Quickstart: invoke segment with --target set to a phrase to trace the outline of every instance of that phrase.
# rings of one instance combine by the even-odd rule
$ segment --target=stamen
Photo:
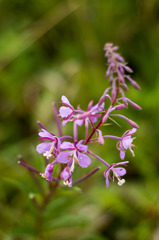
[[[73,172],[75,167],[75,162],[73,157],[73,159],[72,164],[70,168],[70,171]]]
[[[45,179],[48,180],[48,176],[44,173],[40,173],[40,176]]]
[[[46,152],[42,155],[48,159],[52,156],[52,155],[53,154],[49,151]]]
[[[125,179],[118,179],[118,185],[121,186],[125,183]]]

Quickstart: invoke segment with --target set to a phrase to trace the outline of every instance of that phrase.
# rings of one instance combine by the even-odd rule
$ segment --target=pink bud
[[[122,85],[122,86],[125,91],[128,91],[129,89],[125,83],[123,84]]]
[[[99,101],[98,104],[98,106],[101,106],[103,102],[105,102],[107,98],[106,96],[102,96]]]
[[[138,85],[136,81],[131,81],[132,86],[136,89],[139,90],[141,89],[139,85]]]
[[[134,128],[139,128],[139,126],[133,121],[129,119],[127,120],[130,125]]]
[[[132,73],[133,71],[130,67],[123,65],[125,66],[123,66],[126,71]]]
[[[93,100],[91,101],[90,102],[88,106],[88,110],[90,110],[92,108],[93,104]]]
[[[88,117],[89,115],[90,117],[91,111],[87,111],[89,112],[86,112],[82,114],[77,115],[76,118],[79,119],[84,119]]]
[[[102,135],[102,131],[100,130],[98,130],[99,134],[98,141],[100,145],[104,145],[104,139]]]
[[[142,109],[139,105],[131,101],[129,101],[130,103],[135,109],[140,110]]]
[[[114,110],[121,110],[125,108],[126,106],[122,104],[116,106],[115,105]]]

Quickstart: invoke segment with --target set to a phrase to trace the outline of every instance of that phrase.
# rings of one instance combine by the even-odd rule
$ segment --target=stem
[[[73,140],[73,137],[69,136],[64,136],[60,137],[60,140],[66,139],[70,139]]]
[[[89,151],[86,152],[91,155],[101,162],[108,167],[110,167],[110,165],[101,158],[98,156],[94,154]]]
[[[87,139],[84,144],[86,145],[90,140],[96,131],[102,123],[103,116],[98,123],[92,131],[88,138]]]
[[[28,170],[31,176],[35,182],[42,193],[43,195],[43,188],[40,182],[36,176],[35,175],[33,171],[33,168],[31,168],[31,169],[27,167]],[[25,164],[26,167],[26,165],[30,167],[30,166],[26,164],[24,159],[21,155],[17,157],[19,158],[18,159],[22,161],[17,162],[22,165],[23,164]],[[35,169],[34,169],[34,170],[38,171]]]
[[[40,121],[37,121],[37,124],[43,129],[47,130],[44,126]]]
[[[23,166],[28,169],[29,173],[31,171],[38,174],[39,175],[43,174],[42,173],[36,169],[21,161],[18,161],[18,165],[19,164]],[[53,181],[57,182],[60,180],[57,178],[53,177]]]
[[[42,173],[36,169],[21,161],[18,161],[18,165],[19,164],[23,166],[28,169],[29,173],[31,171],[38,174],[39,175]]]
[[[74,186],[74,185],[79,183],[85,180],[96,172],[101,168],[99,167],[96,168],[89,173],[83,177],[75,181],[74,181],[72,185]]]
[[[59,137],[62,137],[63,136],[61,124],[58,114],[56,103],[54,103],[52,104],[55,116],[57,128],[58,129]]]
[[[111,139],[120,140],[122,138],[115,136],[110,135],[106,135],[104,136],[103,137],[103,138],[107,138]],[[99,139],[97,138],[93,138],[95,139],[91,139],[90,142],[97,141]]]
[[[76,122],[74,122],[73,129],[74,136],[74,140],[78,141],[77,140],[78,136],[78,124],[77,126]]]

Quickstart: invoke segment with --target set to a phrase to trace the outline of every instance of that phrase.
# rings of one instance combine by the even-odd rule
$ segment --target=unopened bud
[[[141,89],[137,82],[133,81],[131,81],[132,86],[136,89],[139,90]]]
[[[134,128],[139,128],[139,126],[133,121],[129,119],[127,120],[130,125]]]
[[[104,139],[102,135],[102,131],[100,130],[98,130],[99,134],[98,141],[100,145],[104,145]]]
[[[103,116],[102,123],[105,123],[107,121],[109,114],[109,112],[108,112]]]
[[[125,91],[128,91],[129,89],[125,83],[123,84],[122,85],[122,86]]]
[[[89,115],[90,117],[91,111],[87,111],[89,112],[86,112],[82,114],[77,115],[76,118],[79,119],[84,119],[88,117]]]
[[[125,108],[126,106],[122,104],[116,106],[115,105],[114,110],[121,110]]]
[[[139,105],[131,101],[129,101],[130,103],[135,109],[140,110],[142,109]]]
[[[101,106],[102,103],[106,101],[107,97],[106,96],[102,96],[99,101],[98,104],[98,106]]]
[[[91,101],[90,102],[88,106],[88,110],[90,110],[92,108],[93,104],[93,100]]]
[[[124,66],[124,69],[128,72],[132,73],[133,71],[130,67],[126,66]]]

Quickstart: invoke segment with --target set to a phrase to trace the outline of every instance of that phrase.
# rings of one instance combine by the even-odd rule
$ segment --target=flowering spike
[[[121,160],[124,160],[127,148],[129,149],[133,157],[134,155],[134,147],[133,143],[134,137],[131,136],[136,132],[138,125],[132,120],[121,114],[112,114],[113,111],[128,108],[128,103],[130,103],[135,109],[140,110],[140,106],[125,96],[125,91],[129,90],[127,83],[130,83],[135,89],[140,89],[139,85],[131,78],[128,74],[133,72],[131,68],[127,65],[125,60],[117,51],[119,48],[111,43],[107,43],[104,47],[105,52],[105,56],[107,60],[108,67],[105,75],[111,85],[107,88],[106,88],[96,104],[93,104],[93,100],[90,101],[86,110],[81,109],[79,104],[76,109],[72,106],[66,96],[61,97],[62,105],[59,109],[59,115],[55,103],[53,105],[59,137],[52,133],[48,132],[41,122],[37,122],[41,128],[39,134],[39,138],[43,141],[37,145],[36,149],[38,153],[44,156],[47,163],[44,173],[42,173],[26,164],[19,161],[19,163],[27,168],[30,172],[32,171],[40,175],[48,181],[54,181],[58,182],[60,177],[64,184],[71,188],[74,185],[72,181],[72,176],[77,167],[86,168],[91,164],[91,160],[90,156],[99,161],[107,167],[106,171],[103,173],[106,180],[106,187],[109,188],[109,179],[114,180],[116,178],[120,187],[125,183],[125,179],[121,178],[126,174],[125,168],[120,166],[128,164],[128,161],[110,164],[89,150],[89,143],[95,141],[102,146],[109,139],[113,139],[114,141],[118,141],[116,146],[120,153]],[[133,129],[125,131],[125,133],[120,137],[104,134],[105,128],[110,125],[107,121],[111,120],[116,123],[111,117],[119,117],[127,121],[133,128]],[[67,122],[71,122],[73,127],[73,136],[63,136],[63,133],[60,121],[60,116],[62,120],[62,126],[66,125]],[[56,179],[52,175],[55,164],[61,165],[61,172]],[[85,176],[74,182],[76,184],[86,179],[100,168],[96,168]],[[54,188],[58,185],[54,184]],[[93,136],[97,134],[96,138]],[[79,130],[81,131],[79,135]]]

